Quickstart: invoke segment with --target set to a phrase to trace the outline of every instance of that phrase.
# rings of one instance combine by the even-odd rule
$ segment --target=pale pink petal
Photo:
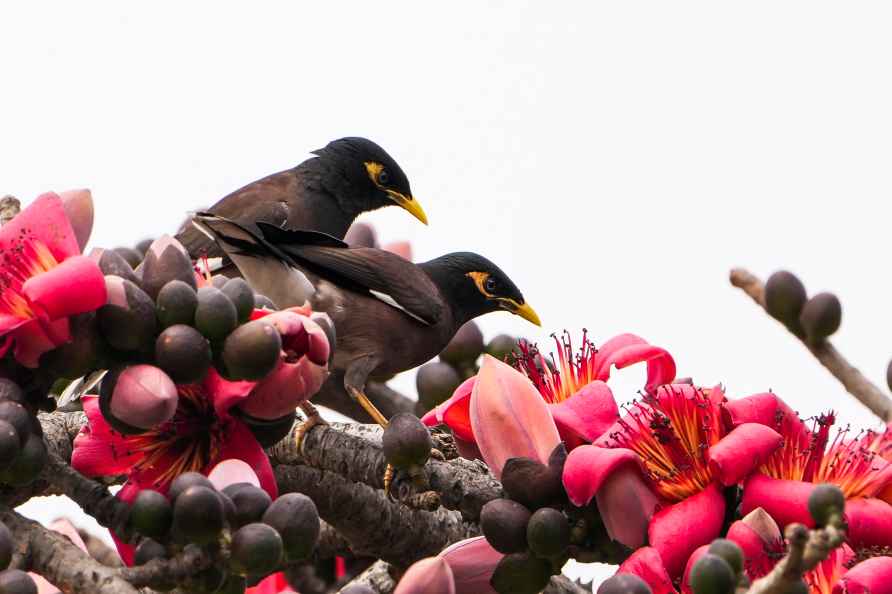
[[[90,237],[94,220],[94,209],[93,202],[90,190],[86,189],[78,189],[61,192],[59,195],[62,201],[65,213],[76,236],[80,251],[83,251]]]
[[[456,594],[452,572],[449,563],[441,557],[430,557],[418,561],[409,567],[397,585],[394,594]]]
[[[490,584],[490,580],[496,567],[504,556],[489,545],[485,538],[481,536],[457,542],[443,550],[439,555],[449,563],[453,576],[456,590],[456,594],[496,594]]]
[[[615,471],[608,474],[598,490],[595,498],[606,530],[610,538],[632,549],[642,546],[647,540],[648,528],[659,502],[657,497],[643,477],[637,465],[625,464],[617,467]]]
[[[561,440],[544,400],[528,378],[510,366],[488,355],[484,355],[483,360],[471,398],[470,414],[472,427],[477,444],[488,466],[496,477],[500,478],[503,466],[509,458],[526,457],[546,463],[550,455]]]
[[[406,241],[389,242],[381,247],[383,249],[400,256],[408,261],[412,261],[413,253],[410,242]]]
[[[208,474],[208,478],[217,490],[221,491],[227,486],[238,483],[248,483],[260,488],[260,482],[252,467],[242,460],[238,459],[225,459],[215,465]]]
[[[597,380],[586,385],[570,398],[548,406],[562,439],[570,450],[586,442],[590,443],[594,441],[615,423],[619,418],[619,410],[611,390],[604,382]]]
[[[232,418],[227,423],[225,429],[226,438],[216,458],[209,465],[210,469],[220,461],[228,459],[240,459],[253,469],[260,483],[260,487],[266,491],[273,500],[278,496],[278,488],[270,462],[265,452],[247,426],[238,419]]]
[[[121,372],[116,381],[109,406],[113,417],[133,427],[147,430],[162,424],[172,418],[177,409],[179,397],[177,387],[164,371],[154,366],[142,364],[128,367]]]

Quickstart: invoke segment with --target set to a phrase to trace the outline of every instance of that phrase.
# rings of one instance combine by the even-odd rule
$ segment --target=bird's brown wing
[[[276,247],[294,260],[297,265],[305,267],[310,271],[334,284],[346,289],[368,294],[400,310],[426,325],[434,325],[443,318],[445,307],[438,289],[425,272],[416,265],[395,254],[374,248],[345,248],[320,245],[286,244],[279,243]]]
[[[264,221],[276,226],[282,226],[290,216],[290,204],[296,193],[297,182],[293,169],[274,174],[250,184],[226,196],[209,209],[208,212],[236,221],[249,222]],[[193,226],[190,219],[181,227],[176,236],[194,259],[204,255],[211,257],[220,257],[225,254],[213,240]]]

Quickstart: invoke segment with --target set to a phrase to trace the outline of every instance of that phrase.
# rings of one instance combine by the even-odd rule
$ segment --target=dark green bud
[[[521,504],[509,499],[495,499],[486,503],[481,509],[480,520],[481,529],[489,544],[496,550],[505,554],[521,552],[527,550],[527,526],[531,516],[530,511]]]
[[[273,370],[277,365],[282,347],[281,336],[273,325],[261,319],[250,322],[238,327],[227,336],[224,342],[222,356],[227,375],[233,379],[257,381],[263,378]]]
[[[237,312],[234,304],[218,289],[211,287],[204,287],[198,290],[198,302],[195,314],[194,325],[205,337],[212,341],[222,340],[237,327]]]
[[[109,295],[108,303],[97,310],[97,318],[101,334],[113,348],[123,351],[136,351],[145,349],[153,344],[157,327],[155,304],[150,296],[133,282],[114,276],[105,276],[106,286]]]
[[[397,413],[390,420],[383,433],[382,442],[383,451],[389,463],[398,468],[408,468],[412,466],[425,464],[429,457],[432,447],[432,443],[429,432],[417,417],[409,413]]]
[[[713,541],[709,546],[708,553],[719,557],[725,560],[729,565],[737,577],[742,573],[744,566],[744,554],[739,545],[733,541],[724,538],[720,538]]]
[[[825,292],[813,296],[806,302],[799,317],[801,325],[809,341],[814,344],[818,343],[836,332],[840,328],[842,312],[840,301],[834,294]]]
[[[538,594],[547,584],[552,574],[550,562],[535,557],[528,553],[515,553],[506,556],[498,563],[489,583],[500,594]]]
[[[129,516],[129,522],[132,529],[142,535],[160,540],[166,536],[170,528],[172,520],[172,506],[166,497],[158,491],[146,489],[139,492],[132,504]]]
[[[281,536],[283,543],[285,557],[290,562],[307,559],[315,548],[320,532],[320,521],[317,509],[312,500],[305,495],[296,493],[289,493],[281,496],[274,501],[263,515],[262,521],[275,529]]]
[[[513,354],[519,354],[520,350],[517,346],[517,338],[504,334],[500,334],[491,340],[485,347],[486,352],[495,358],[501,361],[509,360]]]
[[[38,590],[34,581],[28,574],[23,571],[15,569],[8,569],[0,573],[0,594],[37,594]]]
[[[180,494],[190,487],[195,486],[202,486],[211,489],[215,489],[210,480],[203,474],[196,472],[188,472],[179,475],[173,480],[168,491],[168,496],[171,501],[175,501]]]
[[[166,548],[161,544],[150,538],[143,538],[136,548],[134,554],[134,565],[139,566],[155,559],[162,559],[166,558],[167,554]]]
[[[160,289],[156,299],[156,313],[161,326],[165,328],[178,324],[193,325],[198,301],[196,290],[189,284],[180,280],[171,280]]]
[[[254,308],[254,294],[252,289],[244,279],[240,278],[233,278],[226,282],[221,289],[224,294],[232,301],[236,308],[239,323],[243,323],[247,322]]]
[[[778,271],[771,275],[766,282],[764,293],[765,307],[769,314],[791,328],[798,327],[799,316],[808,296],[804,286],[797,276],[787,271]]]
[[[737,581],[734,572],[729,564],[722,558],[712,554],[706,554],[696,561],[691,570],[689,578],[693,594],[733,594]]]
[[[112,250],[104,250],[104,252],[113,253],[116,255],[132,269],[137,267],[142,262],[144,255],[144,253],[129,247],[117,247]],[[103,270],[104,274],[116,274],[114,273],[107,273]]]
[[[484,349],[484,342],[482,333],[477,324],[472,320],[461,326],[452,339],[440,354],[440,359],[445,362],[455,365],[470,364],[474,362],[482,353]]]
[[[245,484],[236,489],[224,489],[224,493],[232,499],[236,509],[236,527],[260,521],[260,520],[271,504],[271,497],[262,489],[250,484]]]
[[[232,535],[230,563],[234,571],[242,575],[255,574],[266,574],[277,568],[282,558],[283,552],[283,542],[278,532],[270,526],[264,523],[251,523],[240,528]]]
[[[629,574],[616,574],[602,583],[597,590],[597,594],[652,594],[650,587],[642,579],[635,575]]]
[[[199,382],[206,376],[212,361],[212,354],[210,345],[206,338],[193,327],[181,324],[177,324],[166,329],[157,337],[155,344],[155,360],[158,367],[165,371],[176,384],[189,384]]]
[[[552,558],[562,554],[570,544],[570,525],[563,513],[555,509],[546,507],[538,510],[531,515],[526,532],[527,542],[531,551],[539,557]]]
[[[832,484],[824,483],[816,486],[810,495],[808,501],[808,506],[809,512],[818,526],[824,526],[835,515],[842,516],[845,506],[845,496],[842,490],[837,486]]]
[[[48,454],[42,437],[31,433],[21,450],[10,466],[0,473],[0,481],[15,487],[19,487],[27,485],[34,481],[39,475],[47,462]]]
[[[425,364],[419,368],[416,377],[416,386],[419,400],[427,411],[448,399],[460,384],[462,380],[458,373],[451,365],[438,361]]]
[[[274,445],[286,437],[290,432],[296,417],[296,413],[291,413],[277,419],[270,420],[258,419],[242,412],[236,411],[236,413],[249,428],[262,447],[267,448]]]
[[[0,523],[0,569],[7,569],[12,559],[14,545],[12,535],[8,528],[4,524]]]
[[[223,503],[214,490],[201,486],[192,486],[179,494],[175,501],[173,509],[173,522],[176,532],[189,542],[199,544],[206,544],[215,540],[224,526],[224,514]]]

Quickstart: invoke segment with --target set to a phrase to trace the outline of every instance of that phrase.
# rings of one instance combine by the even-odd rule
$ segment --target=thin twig
[[[788,547],[787,555],[780,560],[768,574],[753,583],[746,594],[784,594],[802,579],[803,574],[813,569],[820,563],[829,557],[833,550],[842,545],[845,540],[845,532],[842,526],[842,517],[837,515],[833,517],[825,528],[809,530],[802,524],[790,524],[785,531]]]
[[[813,346],[797,337],[823,366],[835,377],[839,380],[847,391],[882,420],[887,423],[892,421],[892,400],[879,388],[864,376],[859,370],[849,363],[829,341],[825,340]],[[765,310],[764,295],[764,286],[761,280],[747,270],[737,267],[730,272],[730,281],[732,285],[742,290]]]

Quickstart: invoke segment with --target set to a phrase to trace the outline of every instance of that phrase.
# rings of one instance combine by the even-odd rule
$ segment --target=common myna
[[[334,323],[336,342],[331,369],[344,372],[344,388],[382,426],[388,422],[363,393],[368,378],[385,378],[420,365],[438,354],[465,322],[488,312],[507,310],[539,326],[539,318],[507,275],[488,259],[470,252],[451,253],[421,264],[415,264],[387,251],[371,248],[349,248],[340,240],[320,233],[283,229],[261,222],[254,226],[242,225],[209,213],[195,215],[197,225],[208,232],[256,290],[271,297],[278,308],[299,305],[308,300],[315,311],[326,312]],[[287,277],[290,289],[287,293],[280,288]]]
[[[413,198],[407,177],[395,160],[373,141],[358,137],[349,137],[333,141],[323,148],[312,152],[315,156],[290,169],[265,177],[229,194],[207,210],[211,213],[251,226],[260,220],[280,227],[318,231],[342,239],[355,218],[361,213],[396,204],[427,225],[427,218],[419,203]],[[217,257],[223,255],[214,242],[187,222],[181,228],[176,236],[194,259],[202,256]]]

